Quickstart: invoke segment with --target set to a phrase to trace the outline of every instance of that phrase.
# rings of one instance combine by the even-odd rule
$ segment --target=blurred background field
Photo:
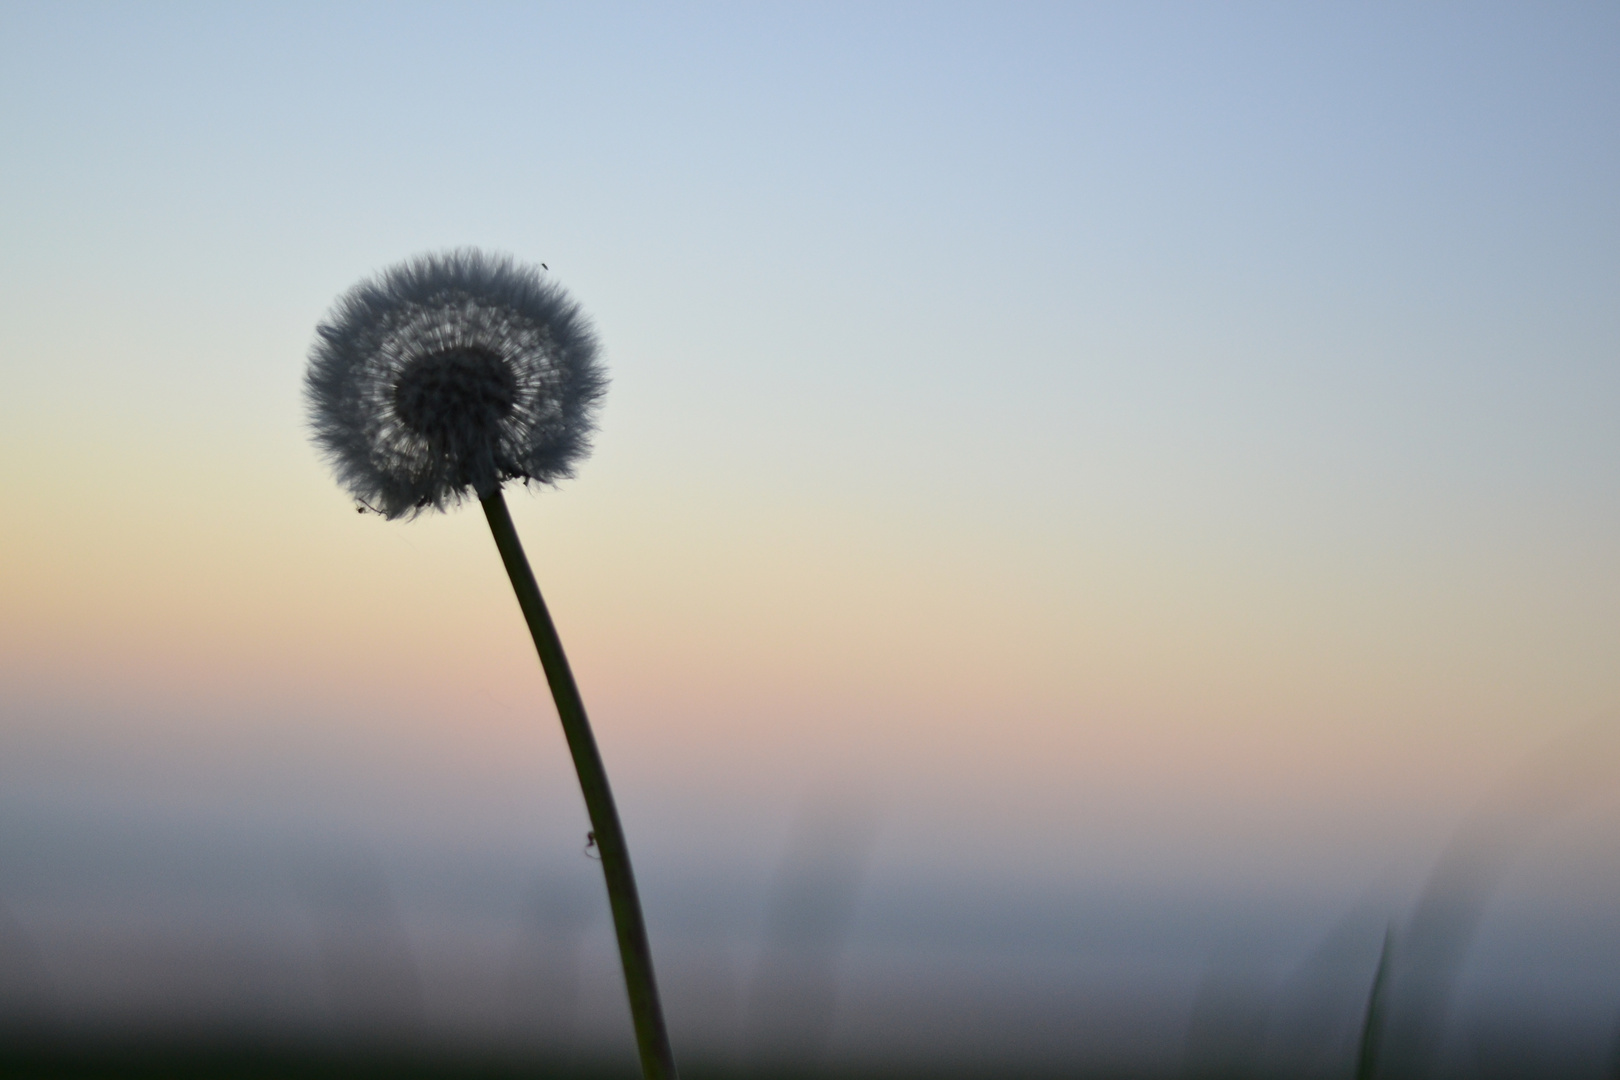
[[[800,810],[775,861],[733,857],[693,866],[652,845],[642,871],[673,1032],[693,1075],[1352,1076],[1385,929],[1396,931],[1382,1036],[1386,1076],[1610,1075],[1620,1012],[1620,915],[1610,903],[1615,877],[1612,741],[1593,730],[1503,788],[1467,819],[1421,879],[1381,881],[1357,894],[1305,887],[1036,881],[1032,873],[1000,882],[906,867],[870,807],[846,793]],[[82,821],[75,830],[12,816],[4,841],[5,928],[0,937],[5,1044],[20,1072],[274,1075],[371,1070],[406,1075],[631,1074],[628,1019],[595,864],[582,847],[475,852],[468,845],[369,847],[286,833]]]
[[[222,1072],[259,1060],[297,1071],[627,1069],[629,1032],[577,788],[521,622],[477,512],[392,525],[354,512],[307,444],[300,381],[315,322],[355,279],[415,252],[471,243],[546,265],[596,319],[612,381],[594,457],[558,490],[508,496],[591,709],[633,848],[679,1056],[694,1077],[813,1070],[851,1075],[1350,1076],[1384,934],[1394,932],[1382,1076],[1615,1076],[1620,1001],[1620,559],[1620,15],[1609,5],[591,5],[279,4],[131,6],[0,2],[0,1049],[14,1074]]]

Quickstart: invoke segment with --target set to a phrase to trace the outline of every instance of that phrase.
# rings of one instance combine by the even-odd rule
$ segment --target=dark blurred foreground
[[[212,1038],[165,1040],[84,1036],[9,1040],[0,1051],[0,1076],[100,1080],[171,1077],[231,1080],[272,1080],[333,1077],[468,1080],[639,1080],[639,1070],[627,1061],[588,1061],[537,1054],[494,1053],[467,1048],[344,1046]],[[1338,1068],[1308,1070],[1299,1074],[1278,1073],[1256,1064],[1251,1069],[1220,1061],[1189,1062],[1181,1068],[1157,1070],[1016,1065],[1000,1066],[838,1066],[798,1067],[791,1065],[740,1067],[697,1057],[680,1063],[685,1080],[1067,1080],[1285,1080],[1290,1076],[1334,1076],[1357,1080],[1374,1077],[1415,1075],[1400,1070],[1360,1072],[1346,1062]],[[1428,1075],[1530,1080],[1620,1076],[1614,1065],[1596,1071],[1579,1054],[1561,1055],[1556,1046],[1524,1047],[1493,1060],[1483,1060],[1468,1070],[1447,1069]]]
[[[403,1080],[541,1080],[640,1080],[640,1071],[630,1064],[560,1060],[543,1055],[518,1055],[438,1048],[405,1049],[259,1042],[224,1039],[165,1041],[93,1037],[89,1038],[33,1038],[12,1042],[0,1051],[0,1076],[101,1080],[131,1078],[192,1077],[230,1080],[292,1080],[296,1078],[399,1078]],[[1061,1077],[1102,1080],[1152,1080],[1155,1074],[1124,1071],[1093,1073],[1068,1069],[936,1068],[797,1068],[790,1066],[743,1068],[698,1059],[680,1063],[685,1080],[951,1080],[1057,1080]]]
[[[1215,888],[1208,880],[1133,886],[1116,881],[925,875],[873,863],[873,816],[846,804],[806,814],[772,869],[643,862],[652,935],[676,1051],[687,1080],[1051,1077],[1205,1080],[1616,1080],[1620,1070],[1620,820],[1609,772],[1616,756],[1584,742],[1547,758],[1478,809],[1408,888]],[[0,1075],[24,1077],[635,1077],[629,1024],[596,864],[581,853],[549,864],[535,852],[424,852],[80,821],[21,811],[0,816]]]

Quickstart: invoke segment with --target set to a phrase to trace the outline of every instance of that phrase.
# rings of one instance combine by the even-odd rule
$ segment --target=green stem
[[[481,502],[532,637],[552,692],[581,786],[602,864],[619,947],[644,1077],[648,1080],[678,1080],[656,985],[649,945],[627,846],[602,761],[579,693],[558,636],[522,548],[500,490]]]

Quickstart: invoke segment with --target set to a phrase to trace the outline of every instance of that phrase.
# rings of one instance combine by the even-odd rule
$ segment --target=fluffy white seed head
[[[510,258],[466,249],[411,259],[355,286],[340,298],[317,330],[305,387],[315,441],[359,504],[395,519],[489,495],[509,479],[548,484],[569,476],[587,454],[596,411],[606,387],[592,328],[565,291]]]

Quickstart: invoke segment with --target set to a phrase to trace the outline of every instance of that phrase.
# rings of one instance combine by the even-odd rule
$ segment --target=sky
[[[1620,701],[1620,68],[1620,15],[1611,5],[1053,5],[5,4],[0,18],[0,801],[23,836],[133,822],[445,852],[572,852],[585,823],[534,656],[476,508],[399,524],[357,513],[309,444],[301,382],[314,326],[352,283],[415,253],[472,245],[546,265],[595,321],[612,381],[592,456],[573,481],[509,499],[592,712],[650,896],[725,866],[773,866],[811,806],[867,806],[876,881],[1016,882],[1065,889],[1323,898],[1323,911],[1430,864],[1461,824],[1551,747],[1607,727]],[[1583,835],[1614,836],[1613,777],[1581,810]]]

